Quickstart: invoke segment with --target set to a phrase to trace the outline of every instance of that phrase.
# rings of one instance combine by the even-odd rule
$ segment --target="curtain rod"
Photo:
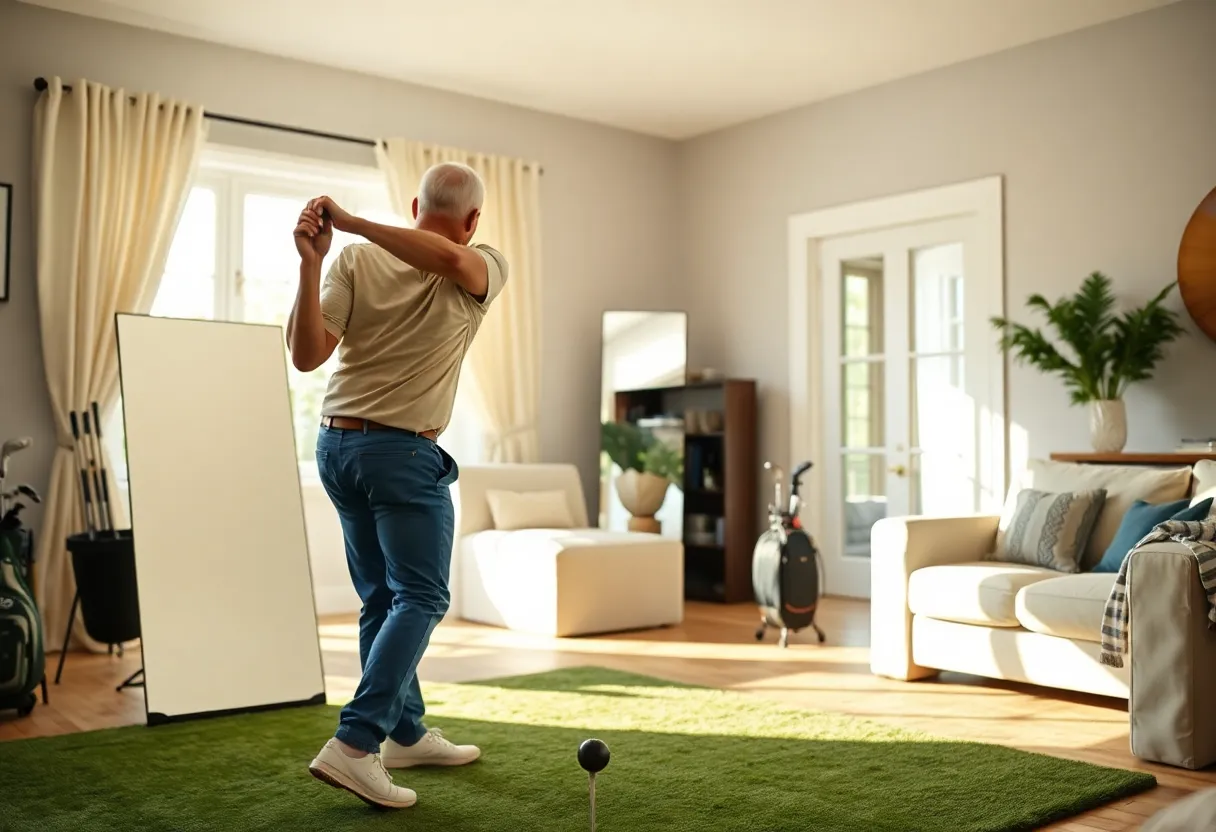
[[[329,132],[242,117],[204,111],[204,117],[211,120],[237,124],[271,130],[360,145],[370,147],[375,147],[384,142],[369,138]],[[34,89],[41,93],[49,88],[49,83],[44,77],[37,77],[34,81]],[[66,92],[71,92],[73,87],[63,84],[62,89]],[[542,176],[545,170],[539,167],[538,172]]]

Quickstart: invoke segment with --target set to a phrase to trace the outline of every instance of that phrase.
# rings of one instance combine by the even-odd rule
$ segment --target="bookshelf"
[[[748,379],[722,379],[684,385],[615,392],[614,420],[633,423],[663,417],[680,418],[684,455],[684,486],[683,540],[685,555],[685,598],[730,603],[752,600],[751,558],[758,531],[756,494],[758,472],[756,382]],[[689,414],[697,424],[689,424]]]

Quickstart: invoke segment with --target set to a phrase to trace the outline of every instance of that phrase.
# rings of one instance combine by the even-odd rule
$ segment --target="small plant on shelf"
[[[662,506],[670,485],[683,486],[683,451],[659,440],[652,434],[630,423],[604,422],[601,427],[601,446],[608,471],[614,466],[622,470],[616,480],[616,489],[622,504],[632,517],[629,524],[631,530],[658,533],[662,528],[654,516]]]
[[[682,450],[658,439],[650,432],[630,423],[604,422],[601,427],[602,447],[608,465],[617,465],[623,472],[633,470],[642,473],[648,473],[665,479],[678,487],[683,486],[683,455]]]

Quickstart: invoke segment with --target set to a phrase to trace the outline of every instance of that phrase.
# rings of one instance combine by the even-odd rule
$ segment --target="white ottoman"
[[[458,481],[459,533],[453,556],[457,566],[461,616],[465,620],[548,636],[577,636],[680,624],[683,618],[683,545],[678,541],[651,534],[609,531],[587,527],[586,508],[577,469],[566,465],[495,465],[462,467]],[[566,494],[573,528],[495,530],[485,494],[489,490],[524,492],[561,490]]]

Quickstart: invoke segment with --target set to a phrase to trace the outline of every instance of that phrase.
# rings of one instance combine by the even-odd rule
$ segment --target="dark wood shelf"
[[[1178,466],[1193,465],[1200,460],[1216,460],[1216,452],[1178,452],[1132,453],[1054,452],[1049,457],[1054,461],[1093,464],[1163,466],[1174,465]]]
[[[686,598],[732,603],[752,600],[751,560],[759,529],[757,514],[758,460],[757,435],[756,382],[749,379],[714,379],[685,385],[616,392],[615,397],[615,420],[621,422],[664,416],[683,417],[686,410],[721,412],[722,431],[684,433],[685,462],[684,505],[684,529],[688,530],[693,514],[721,518],[718,534],[724,542],[720,547],[685,543],[685,570]],[[712,473],[714,489],[706,489],[694,471],[699,467]]]
[[[665,393],[689,390],[706,390],[720,388],[729,383],[730,379],[715,379],[687,383],[683,385],[648,388],[641,388],[632,390],[618,391],[617,395],[635,396],[644,395],[660,395]]]

